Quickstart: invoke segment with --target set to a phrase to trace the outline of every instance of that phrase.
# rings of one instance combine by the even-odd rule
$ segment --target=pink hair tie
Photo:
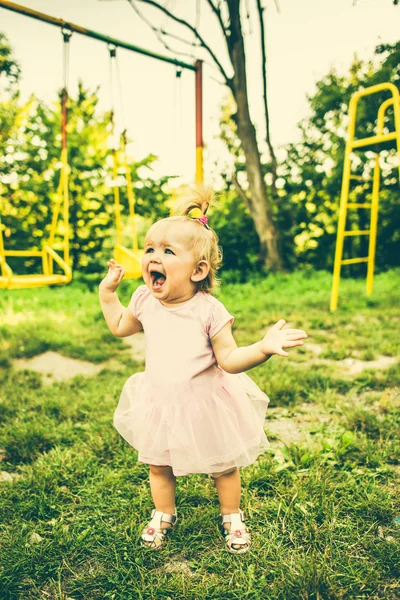
[[[205,215],[204,215],[197,219],[208,229],[209,229],[208,222],[208,217]]]

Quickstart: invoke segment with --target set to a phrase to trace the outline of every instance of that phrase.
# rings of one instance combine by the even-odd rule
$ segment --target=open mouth
[[[160,290],[166,280],[166,276],[163,274],[157,271],[152,271],[150,275],[151,275],[151,279],[152,287],[155,290]]]

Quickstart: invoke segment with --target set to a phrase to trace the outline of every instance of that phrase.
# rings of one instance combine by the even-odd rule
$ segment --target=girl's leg
[[[218,494],[220,503],[220,511],[221,515],[225,514],[240,513],[241,482],[239,469],[236,468],[232,471],[217,477],[213,477]],[[241,548],[241,544],[232,544],[232,547],[237,550]],[[223,527],[228,530],[230,529],[230,523],[224,523]]]
[[[175,497],[176,479],[170,466],[161,466],[149,465],[150,469],[150,485],[152,496],[156,510],[169,514],[175,514]],[[160,526],[163,528],[171,527],[172,524],[162,521]]]
[[[220,504],[220,510],[221,514],[240,513],[241,482],[239,469],[236,468],[231,471],[214,478]],[[225,524],[226,528],[229,528],[229,524]]]

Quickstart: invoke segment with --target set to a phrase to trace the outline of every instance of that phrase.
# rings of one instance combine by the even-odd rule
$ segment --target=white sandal
[[[176,527],[177,515],[164,513],[153,508],[151,515],[152,519],[142,531],[139,542],[141,546],[153,549],[161,549],[165,544],[167,535],[169,531]],[[161,526],[161,522],[166,522],[171,523],[171,527],[162,529]]]
[[[244,523],[245,517],[243,511],[238,512],[240,513],[236,513],[221,515],[221,529],[225,539],[227,551],[233,554],[241,554],[246,552],[249,550],[251,543],[251,537]],[[227,522],[232,524],[229,530],[228,530],[223,526]],[[236,545],[241,547],[236,548],[232,547]]]

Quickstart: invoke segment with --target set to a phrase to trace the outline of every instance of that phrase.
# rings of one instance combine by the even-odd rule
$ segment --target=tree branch
[[[263,86],[263,96],[266,131],[266,140],[269,150],[271,159],[272,183],[272,188],[274,195],[276,194],[277,164],[276,158],[272,144],[270,134],[270,124],[267,94],[266,54],[265,31],[263,16],[264,7],[262,7],[261,0],[257,0],[257,7],[260,25],[260,32],[262,55],[262,64]]]
[[[222,65],[212,50],[199,33],[191,24],[184,20],[178,17],[172,13],[166,8],[157,2],[153,0],[136,0],[136,1],[156,8],[165,14],[169,17],[174,21],[187,28],[191,31],[198,40],[200,42],[200,46],[204,48],[210,55],[220,71],[225,81],[226,85],[230,88],[232,88],[232,80],[227,75]],[[134,10],[134,0],[127,0]]]
[[[241,186],[237,178],[236,173],[233,173],[232,178],[232,182],[234,186],[237,193],[244,203],[250,214],[251,214],[251,200],[247,195],[245,191]]]
[[[201,47],[201,44],[196,42],[191,42],[188,40],[182,37],[167,31],[165,29],[161,28],[160,27],[159,31],[161,34],[169,37],[187,45],[188,45],[192,46],[196,48]]]
[[[281,12],[280,7],[278,1],[279,0],[274,0],[275,7],[278,14],[282,13]]]
[[[142,12],[138,9],[136,5],[131,2],[129,2],[136,13],[144,22],[147,26],[148,25],[155,34],[157,38],[163,45],[166,49],[172,53],[188,57],[192,60],[195,58],[193,54],[191,54],[173,49],[167,43],[162,36],[170,37],[191,46],[200,47],[200,43],[193,43],[167,31],[160,27],[155,27],[148,18],[144,16]]]
[[[222,18],[222,16],[220,8],[214,5],[212,0],[207,0],[208,3],[212,10],[215,14],[217,17],[222,32],[226,41],[227,42],[228,42],[229,32],[229,28],[230,27],[226,28]]]

